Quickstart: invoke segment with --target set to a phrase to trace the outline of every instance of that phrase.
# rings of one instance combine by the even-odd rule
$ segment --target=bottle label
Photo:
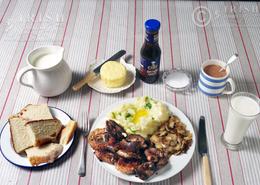
[[[154,43],[152,44],[157,43],[158,43],[158,32],[152,33],[146,32],[145,40],[149,43]]]
[[[140,74],[144,77],[157,76],[159,73],[160,61],[160,57],[159,57],[155,60],[143,59],[145,58],[141,57],[140,68],[139,73],[140,71]]]

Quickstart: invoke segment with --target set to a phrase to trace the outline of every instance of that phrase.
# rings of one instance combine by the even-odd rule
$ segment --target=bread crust
[[[56,118],[52,118],[54,119],[41,119],[37,120],[27,121],[25,125],[36,123],[42,121],[47,121],[54,120],[55,122],[59,122],[61,121]]]
[[[30,157],[28,158],[31,164],[31,165],[36,166],[37,166],[42,163],[53,163],[58,156],[58,154],[55,158],[51,158],[48,156],[49,157],[45,156],[36,156]]]
[[[64,144],[63,145],[70,143],[69,142],[72,138],[77,127],[77,123],[75,121],[71,120],[70,120],[68,124],[61,130],[60,140],[60,144]]]
[[[10,140],[11,144],[16,153],[20,154],[24,152],[26,149],[31,148],[29,147],[28,147],[25,149],[21,151],[16,150],[14,143],[13,136],[12,128],[12,124],[10,124],[10,119],[15,118],[19,118],[19,115],[18,117],[15,113],[15,115],[11,115],[8,119],[8,122],[10,126],[10,137],[11,135]]]
[[[44,163],[48,161],[50,159],[47,157],[35,157],[37,156],[28,158],[31,164],[31,165],[36,166],[42,163]]]
[[[32,151],[29,152],[30,148],[28,149],[28,151],[26,149],[27,156],[29,161],[33,166],[38,166],[39,164],[41,164],[41,163],[51,163],[54,162],[55,159],[59,156],[62,152],[63,151],[63,148],[62,145],[59,144],[56,144],[56,147],[55,148],[50,149],[50,151],[48,152],[48,154],[42,154],[42,156],[40,156],[39,154],[32,154]],[[46,146],[49,147],[53,143],[47,144]],[[38,148],[37,150],[40,151],[42,149],[37,147]],[[34,150],[34,148],[31,148],[31,150]],[[28,154],[27,152],[29,152]]]
[[[57,137],[50,138],[52,137],[48,138],[36,139],[34,146],[41,146],[48,143],[55,143],[57,141],[56,138]]]
[[[10,137],[11,135],[10,139],[12,146],[16,153],[18,153],[20,152],[16,150],[14,145],[13,136],[12,130],[11,126],[12,127],[9,121],[10,126]]]

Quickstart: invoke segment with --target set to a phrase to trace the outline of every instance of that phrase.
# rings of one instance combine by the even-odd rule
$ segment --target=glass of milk
[[[246,92],[240,92],[235,94],[234,94],[231,99],[228,116],[228,118],[225,131],[224,132],[221,137],[222,142],[228,149],[233,150],[238,150],[242,143],[243,138],[245,135],[250,125],[260,114],[260,99],[256,96],[250,93]]]

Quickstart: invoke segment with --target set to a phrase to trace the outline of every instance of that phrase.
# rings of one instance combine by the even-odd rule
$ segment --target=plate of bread
[[[7,122],[3,128],[0,135],[0,149],[3,155],[7,160],[15,165],[22,167],[31,167],[43,166],[53,162],[64,155],[68,151],[72,144],[74,139],[74,135],[77,125],[75,121],[73,121],[69,115],[60,109],[54,107],[50,107],[46,104],[41,104],[37,105],[29,104],[22,109],[19,113],[10,116]]]

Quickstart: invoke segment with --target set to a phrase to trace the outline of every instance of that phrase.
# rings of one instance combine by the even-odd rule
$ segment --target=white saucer
[[[136,79],[136,68],[131,64],[126,63],[124,59],[122,57],[120,60],[120,63],[124,65],[126,67],[127,71],[127,78],[125,83],[122,87],[114,88],[110,88],[106,87],[104,83],[101,79],[100,76],[94,80],[88,83],[89,86],[93,89],[99,92],[109,94],[118,93],[124,90],[129,88],[129,87],[133,85]]]
[[[37,166],[32,166],[29,161],[25,155],[21,155],[17,154],[13,148],[11,141],[10,128],[9,122],[7,122],[1,131],[0,136],[0,150],[2,154],[5,158],[7,160],[11,163],[17,166],[29,168],[36,168],[40,166],[43,166],[51,164],[52,163],[43,163]],[[51,107],[49,107],[52,114],[55,118],[59,119],[64,126],[68,123],[71,118],[68,114],[61,110],[57,108]],[[74,139],[74,136],[69,143],[67,145],[63,146],[63,150],[62,152],[54,162],[58,160],[60,158],[68,151],[72,144]]]

